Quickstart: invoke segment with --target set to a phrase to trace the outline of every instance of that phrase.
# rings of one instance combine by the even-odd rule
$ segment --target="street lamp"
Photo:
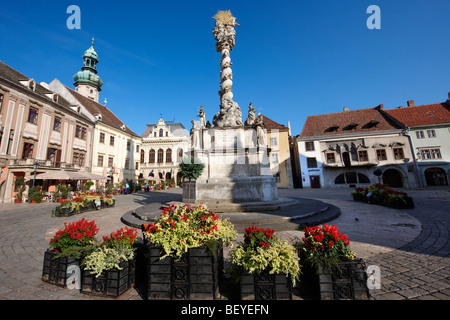
[[[35,185],[36,175],[36,171],[39,165],[37,161],[33,164],[34,169],[34,173],[33,184],[33,188]]]

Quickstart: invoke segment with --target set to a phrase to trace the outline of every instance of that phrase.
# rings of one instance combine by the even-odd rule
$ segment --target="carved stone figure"
[[[205,112],[204,109],[203,104],[200,108],[199,113],[197,115],[199,118],[200,124],[202,128],[205,128],[206,126]]]
[[[255,110],[253,106],[252,102],[250,102],[248,114],[247,120],[245,121],[245,125],[248,126],[252,126],[255,122]]]

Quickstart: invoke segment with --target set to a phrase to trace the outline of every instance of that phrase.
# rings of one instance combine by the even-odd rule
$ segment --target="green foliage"
[[[25,181],[23,177],[16,177],[14,188],[15,193],[16,191],[15,198],[16,199],[22,200],[23,196],[23,193],[25,189]]]
[[[196,179],[201,175],[203,170],[205,166],[199,159],[191,156],[192,157],[184,157],[181,163],[179,164],[180,172],[183,178],[191,180],[192,179]]]
[[[227,246],[234,240],[237,235],[233,225],[227,220],[219,219],[217,214],[211,212],[201,205],[194,207],[187,205],[174,206],[164,209],[157,222],[144,226],[144,233],[152,244],[163,247],[165,253],[160,259],[170,256],[179,259],[190,248],[199,247],[205,245],[209,247],[216,245]]]
[[[134,255],[134,249],[127,245],[122,243],[118,243],[112,247],[102,246],[98,247],[83,259],[82,266],[84,266],[85,270],[88,270],[98,278],[105,270],[109,270],[115,268],[121,270],[120,263],[123,261],[128,261],[133,259]]]
[[[47,194],[43,191],[42,191],[40,186],[34,186],[29,189],[29,200],[34,201],[38,203],[40,203],[43,201],[43,197]]]
[[[393,208],[402,209],[414,208],[414,203],[412,198],[408,196],[406,192],[397,191],[393,189],[389,186],[385,184],[375,184],[365,188],[361,188],[359,187],[352,191],[351,194],[354,200],[359,201],[367,202],[373,204],[381,205]]]
[[[337,264],[337,262],[344,260],[355,260],[355,255],[349,247],[350,243],[347,238],[347,236],[340,233],[335,225],[331,226],[325,224],[324,226],[320,225],[321,226],[306,227],[304,230],[304,237],[295,245],[298,249],[302,260],[318,270],[324,265],[331,269],[331,267]]]
[[[298,279],[301,271],[298,254],[296,249],[286,241],[280,241],[277,237],[273,235],[274,230],[252,227],[246,229],[246,233],[244,236],[244,242],[231,249],[230,255],[232,262],[231,268],[227,270],[237,278],[237,275],[244,271],[250,274],[259,273],[267,269],[270,274],[283,274],[290,275],[294,286]]]

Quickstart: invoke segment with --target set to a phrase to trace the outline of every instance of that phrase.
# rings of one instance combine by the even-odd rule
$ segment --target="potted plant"
[[[71,211],[72,211],[77,214],[83,211],[84,211],[84,209],[88,207],[88,205],[86,201],[83,197],[79,196],[77,196],[70,201],[71,205]]]
[[[94,221],[87,221],[84,218],[76,222],[70,223],[64,223],[64,229],[58,230],[50,240],[49,247],[44,254],[44,258],[42,280],[64,288],[68,285],[67,281],[69,277],[68,270],[71,266],[79,268],[82,257],[94,248],[96,241],[95,237],[98,232],[98,228]]]
[[[253,226],[245,229],[244,241],[232,250],[230,254],[231,260],[231,267],[228,271],[232,273],[234,277],[239,284],[240,290],[240,295],[242,300],[255,299],[255,300],[292,299],[291,288],[299,278],[300,272],[299,258],[296,249],[286,241],[282,241],[274,235],[274,230],[261,228]]]
[[[29,200],[33,203],[39,203],[43,202],[43,197],[47,194],[43,191],[42,191],[40,186],[33,186],[35,187],[31,187],[29,191]]]
[[[58,184],[55,189],[55,197],[56,197],[58,202],[61,202],[67,198],[72,188],[64,184]]]
[[[72,204],[70,200],[62,200],[57,207],[52,210],[52,216],[61,217],[68,217],[74,214],[75,213],[72,209]]]
[[[362,259],[356,259],[355,254],[350,248],[350,243],[346,235],[340,233],[335,225],[330,226],[327,224],[303,228],[304,236],[296,245],[304,268],[301,277],[301,282],[305,283],[318,299],[330,299],[334,300],[347,299],[368,299],[367,280],[367,276],[365,272],[365,266]]]
[[[223,263],[223,247],[228,246],[234,240],[237,235],[233,225],[226,219],[222,219],[202,205],[193,207],[187,204],[170,206],[164,209],[158,220],[154,223],[143,226],[143,233],[147,244],[148,284],[148,299],[216,299],[218,295],[218,287],[219,271]]]
[[[15,193],[16,191],[15,198],[15,203],[21,203],[23,198],[23,193],[25,189],[25,182],[23,177],[16,177],[14,189]]]
[[[179,165],[179,169],[182,177],[184,178],[182,179],[188,179],[188,203],[190,203],[191,191],[191,180],[194,179],[194,180],[200,177],[205,166],[200,160],[194,157],[185,157]]]
[[[104,236],[102,243],[91,252],[85,256],[81,264],[82,268],[81,277],[81,292],[89,294],[107,296],[118,297],[131,288],[134,283],[135,267],[135,253],[137,241],[137,229],[125,227],[113,232],[108,236]]]

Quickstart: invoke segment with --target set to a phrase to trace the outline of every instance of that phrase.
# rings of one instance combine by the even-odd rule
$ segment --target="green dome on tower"
[[[100,92],[103,82],[97,74],[96,66],[99,61],[98,56],[94,48],[94,39],[92,39],[91,47],[86,50],[83,56],[84,63],[81,71],[77,72],[73,77],[75,86],[80,83],[85,83],[93,85],[97,87]]]

